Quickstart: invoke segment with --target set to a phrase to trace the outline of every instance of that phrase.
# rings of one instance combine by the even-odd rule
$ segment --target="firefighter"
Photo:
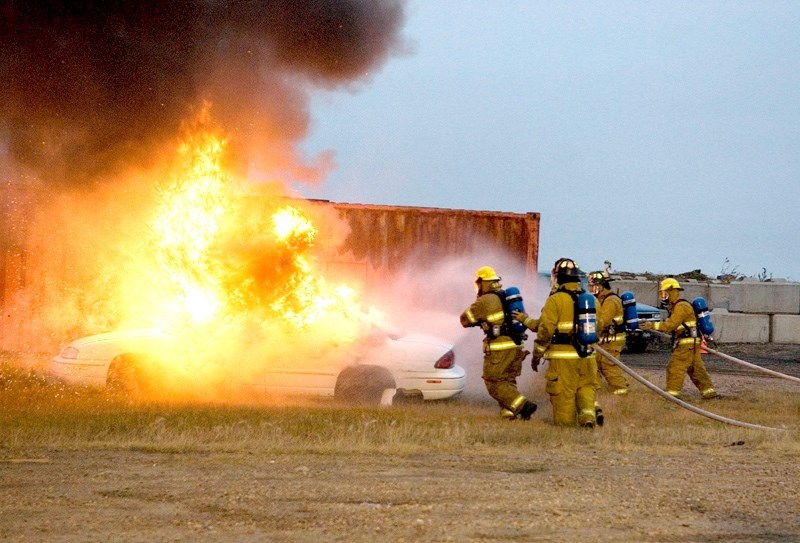
[[[477,270],[475,281],[477,300],[461,314],[460,321],[463,327],[480,326],[485,334],[483,345],[484,356],[482,377],[490,396],[497,401],[501,408],[501,414],[504,418],[529,420],[537,408],[536,404],[528,400],[517,388],[516,379],[521,375],[522,363],[528,353],[521,344],[515,343],[506,327],[506,317],[501,299],[497,292],[502,288],[501,279],[491,266],[483,266]]]
[[[546,300],[539,319],[531,319],[523,313],[518,313],[515,318],[529,327],[535,324],[537,333],[531,367],[536,371],[542,358],[549,362],[545,373],[546,389],[552,403],[554,423],[558,425],[577,425],[587,428],[593,428],[597,422],[595,407],[596,392],[599,387],[595,354],[591,349],[577,347],[575,320],[575,298],[581,292],[580,277],[581,273],[576,263],[570,259],[559,259],[554,266],[554,274],[557,288]]]
[[[516,310],[512,312],[512,318],[523,324],[528,329],[535,333],[537,332],[539,321],[525,313]],[[555,263],[550,275],[550,289],[548,295],[553,293],[560,287],[557,283],[557,271],[558,267],[561,262],[570,259],[560,258]],[[533,370],[538,372],[538,361]]]
[[[665,321],[653,323],[649,322],[639,323],[643,329],[652,329],[672,334],[673,348],[671,357],[666,369],[666,392],[675,397],[679,397],[687,374],[692,382],[700,392],[703,399],[709,399],[717,397],[710,377],[701,358],[701,338],[698,332],[695,313],[691,303],[679,296],[683,289],[675,278],[666,278],[660,282],[659,293],[662,307],[668,308],[669,316]]]
[[[609,275],[603,271],[593,271],[588,276],[589,289],[598,300],[597,321],[602,324],[598,327],[599,345],[613,357],[618,359],[626,341],[625,327],[622,302],[621,298],[610,289]],[[628,395],[629,385],[622,370],[617,365],[600,353],[596,354],[599,375],[605,379],[612,394],[619,396]]]
[[[528,329],[535,333],[537,332],[539,320],[529,316],[528,314],[516,310],[512,312],[512,318],[523,324]],[[564,258],[560,258],[555,263],[551,271],[550,278],[550,289],[548,295],[554,293],[559,287],[557,280],[557,270],[560,263],[570,259]],[[533,367],[533,371],[538,371],[539,360]]]

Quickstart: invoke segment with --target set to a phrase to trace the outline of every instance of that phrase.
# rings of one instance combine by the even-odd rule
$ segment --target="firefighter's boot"
[[[701,398],[704,399],[711,399],[718,398],[719,394],[712,388],[708,388],[708,389],[702,391],[701,394]]]
[[[506,408],[501,408],[500,413],[500,417],[507,420],[513,420],[517,418],[517,415],[516,415],[510,410]]]
[[[537,404],[528,400],[527,399],[525,403],[522,407],[519,413],[519,417],[523,420],[529,420],[533,414],[537,409]]]

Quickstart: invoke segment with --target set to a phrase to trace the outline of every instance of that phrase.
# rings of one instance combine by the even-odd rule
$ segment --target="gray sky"
[[[301,188],[305,196],[344,202],[541,213],[540,269],[547,269],[557,257],[572,256],[587,272],[610,260],[615,270],[674,274],[698,268],[713,277],[727,270],[754,277],[764,269],[774,277],[800,280],[800,187],[800,1],[540,2],[516,0],[411,0],[403,33],[409,45],[407,53],[390,59],[371,79],[347,92],[318,93],[313,99],[311,133],[303,148],[310,157],[332,148],[338,166],[318,189]]]

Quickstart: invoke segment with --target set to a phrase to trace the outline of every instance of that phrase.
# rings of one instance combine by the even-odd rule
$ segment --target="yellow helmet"
[[[482,266],[477,270],[476,275],[476,280],[491,281],[499,281],[500,277],[498,276],[493,268],[489,266]]]
[[[659,287],[659,291],[667,291],[671,289],[683,290],[683,289],[675,278],[667,278],[662,280]]]

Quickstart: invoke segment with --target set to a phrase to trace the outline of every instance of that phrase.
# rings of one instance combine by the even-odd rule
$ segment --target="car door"
[[[332,397],[338,375],[347,362],[346,354],[336,349],[304,349],[293,356],[285,355],[272,358],[265,360],[263,379],[265,391],[269,394],[290,395],[307,395]]]

